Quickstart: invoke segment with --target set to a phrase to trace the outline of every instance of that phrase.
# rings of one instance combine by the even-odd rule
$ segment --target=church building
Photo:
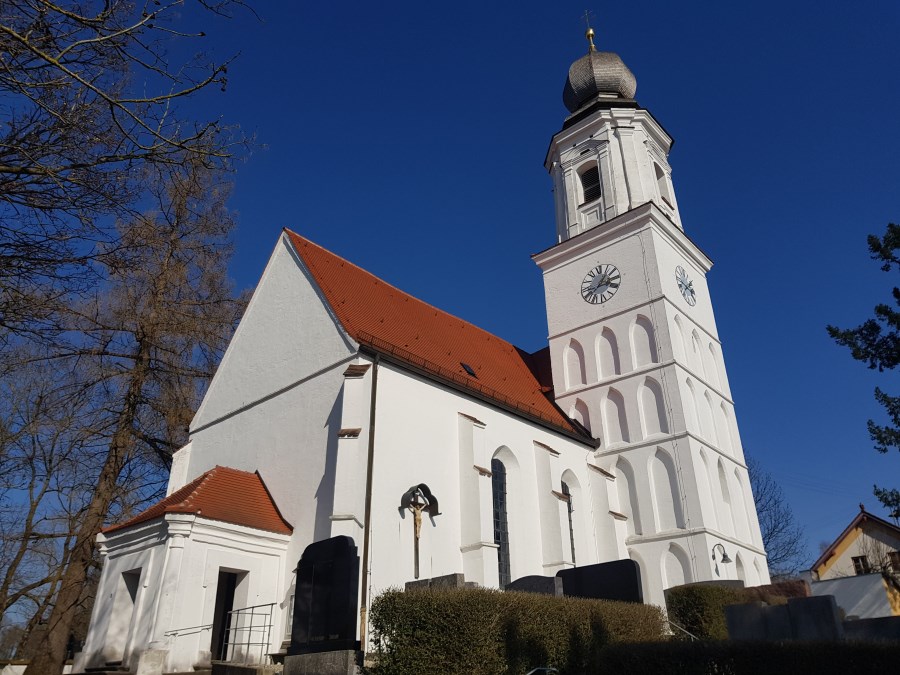
[[[183,671],[229,654],[237,640],[226,615],[258,622],[241,643],[251,659],[280,651],[290,637],[298,562],[308,545],[343,535],[359,550],[358,638],[365,644],[366,611],[377,594],[412,580],[462,573],[468,582],[495,589],[528,575],[549,575],[578,566],[628,559],[637,562],[645,601],[665,606],[664,589],[690,582],[739,578],[749,585],[768,584],[769,574],[706,277],[713,263],[684,231],[667,158],[673,140],[651,113],[635,101],[636,79],[617,54],[595,50],[589,30],[589,53],[571,64],[562,97],[569,113],[551,142],[544,162],[553,184],[556,220],[555,239],[548,224],[548,248],[532,256],[544,279],[549,339],[546,347],[532,354],[408,294],[293,231],[284,230],[190,428],[190,442],[174,456],[167,497],[143,513],[106,529],[97,540],[105,561],[87,641],[75,668],[118,662],[134,666],[146,652],[163,661],[165,671]],[[424,514],[414,514],[416,499],[428,499]]]

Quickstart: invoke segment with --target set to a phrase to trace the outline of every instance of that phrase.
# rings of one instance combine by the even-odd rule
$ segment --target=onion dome
[[[617,54],[610,52],[598,52],[593,43],[594,32],[589,28],[586,35],[590,45],[589,52],[571,65],[569,71],[563,94],[563,101],[568,110],[573,113],[589,102],[598,98],[618,98],[633,99],[636,91],[636,78]]]

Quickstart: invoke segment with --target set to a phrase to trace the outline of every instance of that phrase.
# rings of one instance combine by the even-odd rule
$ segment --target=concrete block
[[[165,669],[168,650],[156,649],[147,649],[140,653],[137,664],[136,675],[162,675]]]
[[[362,658],[361,652],[352,650],[340,650],[342,651],[323,652],[311,654],[289,655],[285,657],[283,675],[357,675]]]
[[[256,665],[246,664],[239,664],[214,661],[212,664],[212,675],[274,675],[282,673],[283,665],[261,664]]]

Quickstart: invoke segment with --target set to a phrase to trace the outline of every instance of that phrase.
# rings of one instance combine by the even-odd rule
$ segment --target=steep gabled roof
[[[104,528],[103,533],[108,534],[173,513],[193,514],[204,518],[282,534],[292,534],[293,528],[281,515],[259,474],[236,470],[228,467],[216,466],[154,505],[127,521]]]
[[[438,379],[452,383],[524,416],[534,418],[590,442],[590,436],[570,421],[547,395],[551,390],[547,357],[542,350],[532,355],[472,324],[436,308],[398,289],[366,271],[289,230],[284,231],[346,332],[357,342],[405,363]]]
[[[851,522],[834,541],[820,556],[813,564],[810,569],[814,571],[827,562],[835,552],[840,545],[856,528],[863,527],[866,523],[870,523],[885,528],[900,538],[900,527],[893,524],[866,511],[863,505],[860,503],[860,511]]]

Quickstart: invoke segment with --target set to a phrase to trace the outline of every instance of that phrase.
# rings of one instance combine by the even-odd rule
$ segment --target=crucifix
[[[426,511],[431,517],[439,515],[437,499],[432,494],[427,485],[423,483],[412,487],[401,497],[400,510],[407,509],[413,514],[414,538],[414,575],[417,580],[420,575],[420,565],[419,542],[421,534],[422,512]]]

